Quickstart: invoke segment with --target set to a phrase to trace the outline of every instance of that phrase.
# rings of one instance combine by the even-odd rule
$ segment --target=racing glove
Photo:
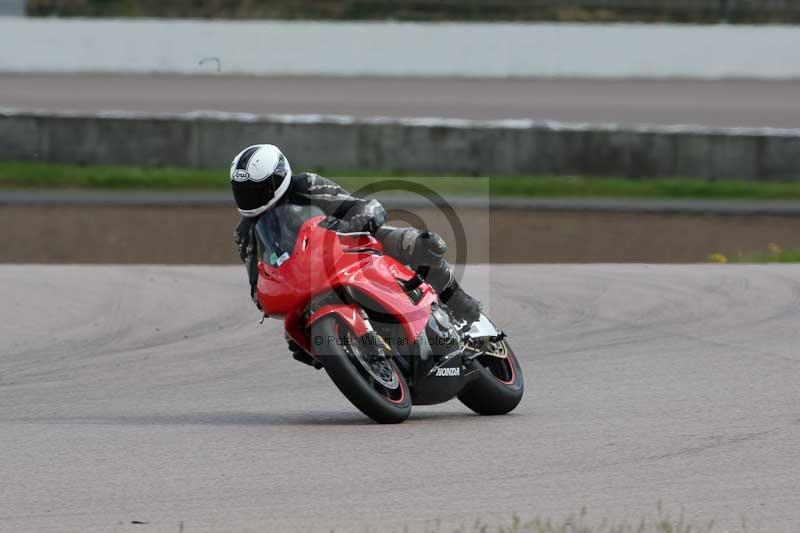
[[[356,213],[345,219],[340,227],[339,231],[344,232],[358,232],[365,231],[374,234],[381,226],[385,224],[387,215],[385,210],[381,204],[375,199],[371,199]]]

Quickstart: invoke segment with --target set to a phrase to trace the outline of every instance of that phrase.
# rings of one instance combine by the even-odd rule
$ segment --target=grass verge
[[[734,257],[728,257],[720,253],[709,254],[708,261],[714,263],[754,263],[758,264],[771,263],[800,263],[800,249],[785,249],[776,243],[770,243],[766,251],[759,251],[751,253],[741,253]]]
[[[323,175],[329,176],[349,190],[357,190],[378,180],[401,179],[426,185],[443,194],[456,194],[479,196],[488,194],[517,197],[590,197],[724,199],[800,199],[800,182],[707,181],[682,178],[635,179],[617,178],[594,178],[575,176],[531,176],[515,177],[501,176],[489,178],[454,176],[417,177],[366,172],[319,172]],[[87,166],[49,163],[0,162],[0,188],[11,189],[62,188],[73,189],[139,189],[162,190],[228,190],[227,169],[211,170],[161,167],[153,168],[126,166]]]

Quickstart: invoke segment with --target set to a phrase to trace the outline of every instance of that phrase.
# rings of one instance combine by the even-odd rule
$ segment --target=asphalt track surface
[[[520,357],[527,381],[526,398],[512,415],[490,418],[475,417],[457,402],[415,409],[406,424],[382,427],[366,420],[341,396],[324,373],[296,363],[287,355],[277,320],[258,326],[239,267],[6,266],[0,266],[0,531],[180,531],[269,531],[399,531],[405,524],[415,531],[440,518],[442,532],[478,517],[493,523],[518,515],[560,517],[587,509],[591,520],[654,516],[659,501],[666,512],[701,526],[715,518],[718,531],[740,531],[743,516],[750,531],[791,532],[800,525],[800,392],[800,270],[795,266],[657,266],[633,265],[469,267],[465,282],[507,332]]]
[[[16,75],[2,74],[0,78],[0,107],[76,111],[126,110],[160,112],[183,112],[203,110],[261,113],[320,114],[403,117],[438,117],[480,119],[530,118],[577,122],[602,122],[632,124],[694,124],[719,127],[800,127],[800,81],[767,81],[745,80],[704,81],[674,80],[525,80],[330,78],[211,76]]]

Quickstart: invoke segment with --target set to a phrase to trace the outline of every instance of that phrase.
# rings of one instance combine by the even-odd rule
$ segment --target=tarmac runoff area
[[[542,265],[468,266],[463,284],[486,304],[490,315],[508,332],[525,371],[526,397],[513,415],[491,418],[476,417],[458,402],[415,409],[407,423],[389,427],[372,424],[347,402],[325,375],[290,359],[277,320],[258,325],[241,267],[3,265],[0,276],[0,531],[170,531],[303,531],[420,530],[429,520],[442,519],[441,531],[480,519],[493,523],[508,522],[512,514],[558,518],[587,509],[589,517],[632,520],[655,515],[659,501],[665,512],[701,526],[715,519],[717,531],[739,531],[744,517],[749,531],[793,532],[800,523],[800,270],[797,266],[683,265]]]
[[[473,79],[290,77],[127,75],[58,75],[0,74],[0,107],[88,112],[114,110],[157,112],[182,112],[209,110],[265,114],[335,114],[362,117],[441,117],[485,120],[527,118],[568,122],[639,124],[694,124],[717,127],[762,127],[795,128],[800,121],[800,81],[721,80],[717,81],[668,80],[506,79],[487,80]]]

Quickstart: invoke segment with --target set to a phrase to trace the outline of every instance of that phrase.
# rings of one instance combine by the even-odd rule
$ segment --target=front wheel
[[[524,390],[524,382],[521,368],[513,351],[504,339],[487,347],[486,352],[475,359],[474,364],[481,375],[463,392],[458,397],[461,402],[476,413],[483,415],[500,415],[509,413],[520,403]]]
[[[313,347],[315,354],[336,386],[356,408],[378,423],[398,423],[404,421],[410,415],[412,404],[408,384],[392,359],[387,359],[380,348],[362,340],[333,314],[322,318],[312,326],[312,338],[321,338],[323,342]]]

